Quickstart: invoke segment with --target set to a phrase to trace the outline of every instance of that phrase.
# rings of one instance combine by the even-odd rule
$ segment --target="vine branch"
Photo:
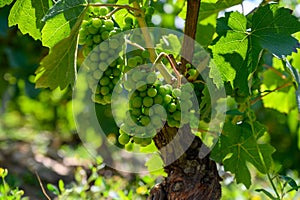
[[[201,0],[187,0],[187,5],[186,22],[185,26],[183,44],[182,43],[181,62],[182,64],[179,69],[182,74],[185,73],[186,69],[186,65],[190,59],[191,62],[193,56],[194,50],[194,42],[196,34],[198,21],[199,12],[200,8]]]
[[[144,16],[144,14],[141,10],[140,6],[138,2],[134,1],[133,3],[133,7],[137,10],[139,10],[139,13],[135,12],[135,16],[141,29],[143,35],[145,40],[146,45],[148,48],[150,55],[150,59],[153,64],[156,59],[157,55],[154,49],[154,46],[151,39],[150,35],[148,31],[147,25],[143,16]],[[155,66],[160,72],[168,84],[169,83],[173,83],[176,79],[166,68],[165,66],[161,64],[162,65],[157,65]]]

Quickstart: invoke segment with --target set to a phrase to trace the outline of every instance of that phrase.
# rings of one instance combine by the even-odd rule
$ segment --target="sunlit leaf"
[[[70,36],[64,39],[58,43],[51,49],[49,54],[42,60],[40,66],[36,72],[37,76],[36,87],[40,88],[41,87],[49,87],[50,89],[54,89],[58,87],[61,89],[63,89],[69,85],[74,83],[76,76],[76,61],[77,55],[78,34],[80,27],[82,21],[84,16],[84,12],[78,19],[70,34]]]
[[[44,16],[52,4],[52,0],[17,0],[13,6],[10,12],[8,20],[9,20],[9,26],[18,25],[18,27],[23,34],[27,33],[31,36],[36,40],[41,38],[41,30],[45,24],[41,21]]]
[[[46,23],[42,30],[42,41],[43,45],[48,47],[52,47],[60,41],[70,35],[71,30],[75,24],[78,18],[83,11],[84,10],[86,1],[84,0],[78,0],[72,3],[66,3],[65,0],[61,0],[56,3],[49,11],[49,12],[44,19]]]

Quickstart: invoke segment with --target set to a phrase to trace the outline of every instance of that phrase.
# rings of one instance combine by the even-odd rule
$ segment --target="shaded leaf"
[[[42,20],[45,21],[56,16],[57,15],[61,13],[75,13],[76,16],[76,13],[81,13],[83,9],[87,6],[87,1],[85,0],[75,0],[71,1],[65,0],[60,0],[55,3],[55,4],[47,13],[43,18]]]
[[[250,125],[244,122],[244,123],[238,125],[234,125],[230,123],[225,123],[222,134],[217,145],[215,147],[212,152],[211,157],[218,162],[223,162],[225,170],[227,170],[235,174],[235,176],[237,183],[243,183],[248,189],[251,184],[251,177],[250,172],[246,164],[249,162],[254,166],[262,173],[267,173],[271,166],[272,160],[271,154],[274,152],[274,148],[268,144],[257,143],[257,140],[264,134],[265,130],[264,126],[258,123],[255,123],[254,126],[255,133],[252,133],[252,129]]]
[[[253,14],[252,21],[252,26],[251,34],[254,40],[258,40],[262,47],[268,50],[279,57],[283,55],[288,55],[292,53],[295,49],[295,48],[299,47],[298,41],[290,35],[296,32],[300,31],[300,22],[296,17],[292,15],[292,11],[286,8],[279,8],[277,4],[268,4],[268,5],[261,7]]]
[[[76,76],[76,66],[78,35],[81,23],[85,14],[83,12],[82,15],[78,18],[76,23],[71,32],[70,36],[64,39],[58,43],[51,49],[49,54],[42,60],[39,68],[37,69],[36,74],[37,74],[36,87],[40,88],[41,87],[49,87],[50,89],[54,89],[58,87],[62,89],[66,88],[69,84],[73,84],[75,80]]]
[[[56,3],[49,11],[43,20],[47,20],[42,30],[42,41],[43,45],[48,47],[52,47],[60,41],[65,38],[68,37],[79,16],[80,16],[86,6],[86,1],[84,0],[69,1],[61,0]],[[70,3],[65,3],[68,2]]]
[[[0,0],[0,8],[10,4],[14,1],[12,0]]]
[[[280,178],[287,182],[292,188],[293,189],[297,191],[298,191],[299,186],[297,184],[295,180],[290,177],[282,175],[280,175]]]
[[[231,7],[235,5],[241,4],[244,1],[242,0],[219,0],[215,3],[210,1],[202,1],[201,4],[199,18],[199,20],[202,20],[214,14],[216,14],[225,9]]]
[[[41,20],[48,10],[52,5],[52,1],[50,0],[17,0],[13,6],[10,12],[8,20],[9,22],[9,26],[18,25],[18,27],[23,34],[27,33],[36,40],[41,38],[41,29],[43,28],[44,24]]]

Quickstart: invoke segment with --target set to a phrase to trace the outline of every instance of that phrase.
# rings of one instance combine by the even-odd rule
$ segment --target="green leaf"
[[[43,45],[48,47],[52,47],[60,41],[65,38],[69,36],[72,29],[76,22],[78,18],[82,13],[84,9],[86,6],[86,1],[84,0],[77,0],[74,2],[70,3],[66,3],[66,1],[65,0],[61,0],[56,3],[49,11],[43,20],[47,20],[45,25],[42,30],[42,41]],[[67,1],[70,2],[72,1]]]
[[[254,191],[261,192],[262,192],[271,199],[274,200],[278,199],[271,194],[271,193],[264,189],[257,189]]]
[[[81,13],[83,9],[87,6],[87,1],[85,0],[75,0],[71,1],[65,0],[60,0],[55,3],[55,4],[48,12],[43,18],[42,20],[45,21],[56,16],[57,15],[61,13]]]
[[[272,160],[271,154],[274,152],[274,148],[269,144],[257,143],[257,140],[264,134],[265,130],[264,126],[258,123],[254,123],[254,133],[252,133],[252,129],[250,125],[245,122],[238,124],[234,125],[230,123],[225,123],[222,134],[217,145],[215,147],[212,152],[211,157],[218,162],[223,162],[225,170],[231,171],[235,176],[237,183],[243,183],[248,189],[251,184],[251,177],[250,172],[246,164],[250,163],[258,169],[262,173],[267,173],[271,166]]]
[[[23,34],[27,33],[36,40],[41,38],[41,29],[43,28],[44,24],[41,20],[48,10],[52,5],[52,1],[50,0],[17,0],[13,6],[11,10],[8,18],[9,24],[9,26],[18,25],[18,27]]]
[[[241,4],[244,1],[242,0],[219,0],[215,3],[210,0],[208,0],[201,2],[201,4],[199,18],[200,21],[214,14],[216,14],[225,9],[231,7],[235,5]]]
[[[285,181],[290,185],[291,188],[292,186],[292,189],[298,191],[299,186],[297,184],[295,180],[290,177],[282,175],[278,176]]]
[[[271,92],[262,98],[263,105],[267,108],[271,108],[283,113],[288,113],[295,108],[296,104],[295,92],[295,88],[293,87],[286,87],[279,90],[275,90],[279,87],[283,86],[287,84],[292,80],[288,79],[282,79],[282,77],[277,74],[272,70],[267,70],[262,73],[263,84],[261,86],[261,91],[264,92]],[[279,59],[275,58],[273,60],[273,66],[279,70],[278,68],[282,69],[282,64]]]
[[[162,36],[162,39],[160,39],[160,44],[159,42],[156,46],[156,49],[159,49],[159,51],[166,52],[164,53],[171,54],[179,54],[181,50],[181,46],[182,42],[179,40],[178,36],[177,36],[173,34],[170,34],[166,36]],[[174,55],[175,57],[177,56],[175,55]]]
[[[246,34],[246,27],[247,21],[246,17],[241,14],[237,12],[231,13],[227,22],[228,27],[232,30],[228,30],[226,36],[222,36],[216,44],[212,47],[213,59],[216,65],[211,67],[213,71],[209,74],[214,80],[215,84],[219,84],[214,77],[215,71],[219,71],[222,76],[223,81],[230,81],[233,85],[233,82],[238,74],[239,80],[243,80],[243,84],[237,83],[237,86],[242,87],[247,87],[247,83],[248,73],[246,60],[248,48],[248,38]],[[243,89],[248,91],[248,88]]]
[[[283,55],[287,55],[291,54],[298,45],[298,41],[290,35],[296,32],[300,31],[300,22],[296,17],[292,15],[292,11],[286,8],[279,8],[277,4],[268,4],[268,5],[261,7],[253,14],[252,21],[252,28],[251,32],[252,38],[260,43],[262,47],[268,50],[279,57]]]
[[[212,15],[203,20],[199,21],[198,22],[196,36],[196,41],[200,44],[205,48],[209,46],[211,43],[213,39],[214,35],[216,31],[217,14],[213,14],[215,15]]]
[[[0,8],[10,4],[14,1],[12,0],[0,0]]]
[[[80,17],[79,17],[70,34],[70,36],[57,43],[54,47],[50,49],[50,53],[42,60],[40,65],[36,72],[37,75],[36,80],[36,87],[38,88],[45,87],[49,87],[50,89],[54,89],[58,87],[62,89],[66,88],[69,84],[73,84],[76,78],[76,65],[77,53],[78,35],[81,23],[84,17],[84,13],[82,13]]]

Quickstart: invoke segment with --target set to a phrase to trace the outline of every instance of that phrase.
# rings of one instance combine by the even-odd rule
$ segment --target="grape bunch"
[[[192,108],[193,107],[192,96],[192,91],[189,85],[184,85],[180,88],[174,88],[168,84],[164,84],[162,85],[157,82],[153,84],[145,84],[132,91],[129,95],[130,98],[129,103],[129,112],[126,113],[126,117],[123,124],[120,127],[120,131],[119,142],[124,145],[125,145],[131,141],[142,146],[145,146],[151,143],[150,139],[154,137],[157,131],[161,129],[166,122],[171,127],[176,127],[178,128],[189,122]]]
[[[90,88],[93,89],[94,94],[92,95],[92,99],[97,103],[104,105],[109,104],[111,100],[112,93],[116,85],[121,78],[123,73],[122,71],[123,69],[124,61],[119,55],[122,49],[122,45],[124,41],[122,34],[115,36],[117,34],[121,32],[121,29],[115,26],[115,22],[111,19],[106,18],[107,12],[108,14],[108,9],[105,7],[97,8],[99,7],[90,7],[86,20],[83,21],[81,28],[79,32],[79,44],[84,45],[83,54],[86,58],[87,67],[89,68],[91,78],[89,80]],[[98,81],[96,88],[95,86],[95,81]]]

